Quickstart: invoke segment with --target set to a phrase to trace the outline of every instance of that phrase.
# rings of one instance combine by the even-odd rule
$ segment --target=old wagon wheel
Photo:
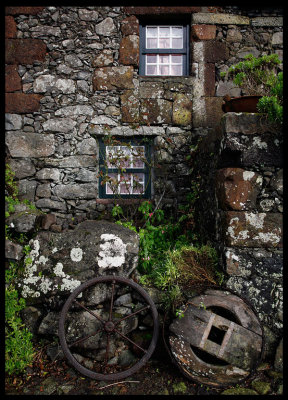
[[[72,365],[81,373],[93,379],[108,381],[123,379],[133,374],[145,364],[151,356],[157,343],[159,327],[157,310],[152,300],[142,287],[131,280],[116,276],[104,276],[91,279],[74,290],[65,303],[61,312],[59,323],[59,338],[64,353]]]

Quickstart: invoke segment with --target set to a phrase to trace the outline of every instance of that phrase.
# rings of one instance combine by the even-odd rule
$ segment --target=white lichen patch
[[[255,235],[255,239],[260,240],[264,243],[271,243],[274,245],[275,245],[280,242],[281,238],[280,235],[272,232],[259,232],[259,233],[256,237]]]
[[[53,271],[56,276],[61,277],[65,277],[65,273],[63,271],[63,264],[59,262],[58,262],[54,268]]]
[[[99,257],[97,258],[98,264],[100,268],[110,268],[119,267],[125,263],[126,246],[121,239],[117,236],[113,234],[101,234],[101,240],[105,242],[100,244],[101,251],[99,253]]]
[[[40,276],[41,270],[37,269],[41,265],[45,265],[49,260],[48,258],[40,254],[40,245],[38,240],[32,240],[29,243],[32,250],[30,252],[25,258],[25,269],[23,279],[19,286],[22,290],[22,295],[24,298],[31,297],[38,297],[42,294],[46,295],[47,293],[58,289],[58,285],[55,285],[54,279],[52,279],[46,276]],[[81,282],[72,278],[67,274],[64,273],[62,263],[58,262],[54,268],[53,271],[56,277],[62,278],[62,283],[59,290],[67,291],[65,290],[72,291],[81,284]],[[80,256],[82,257],[82,253],[78,252],[74,252],[74,258],[79,260]]]
[[[246,182],[248,179],[248,181],[252,179],[255,174],[253,171],[244,171],[243,174],[243,178]]]
[[[265,213],[245,213],[245,218],[248,223],[257,229],[259,229],[263,228],[264,222],[266,215]]]
[[[260,149],[267,149],[268,146],[266,142],[262,142],[259,137],[255,137],[254,136],[252,145],[254,145]]]
[[[83,257],[83,253],[82,249],[78,247],[79,248],[72,248],[70,254],[71,260],[75,262],[79,262],[81,261]]]

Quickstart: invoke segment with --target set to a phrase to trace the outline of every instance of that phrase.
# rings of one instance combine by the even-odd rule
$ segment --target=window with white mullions
[[[111,198],[120,196],[122,198],[136,198],[138,197],[149,198],[151,194],[151,162],[150,147],[148,143],[142,144],[142,140],[134,140],[126,144],[123,139],[118,139],[111,145],[105,145],[103,141],[99,139],[100,157],[100,167],[99,194],[100,198]]]
[[[188,75],[189,50],[188,25],[140,25],[140,64],[139,71],[140,75],[163,76],[177,76]]]

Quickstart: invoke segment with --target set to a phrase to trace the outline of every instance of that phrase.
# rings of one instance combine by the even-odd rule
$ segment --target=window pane
[[[169,39],[160,38],[159,41],[159,48],[170,48],[170,39],[168,38]]]
[[[158,29],[157,27],[146,27],[147,38],[148,37],[157,37]]]
[[[171,68],[171,75],[173,75],[177,76],[182,75],[182,65],[172,65]]]
[[[178,54],[180,55],[171,55],[171,61],[173,64],[177,63],[175,64],[182,64],[182,55]]]
[[[138,174],[133,174],[133,194],[139,194],[144,193],[144,173],[136,173]]]
[[[163,65],[165,66],[161,66],[159,67],[160,75],[169,75],[169,66]]]
[[[116,146],[107,146],[106,149],[106,156],[107,164],[108,168],[111,168],[116,167],[117,159],[117,151],[118,147]]]
[[[109,173],[108,180],[106,184],[106,194],[117,194],[118,192],[118,174],[114,173]]]
[[[151,55],[146,55],[147,58],[146,59],[147,63],[157,63],[157,55],[155,54]]]
[[[132,190],[131,189],[131,183],[127,181],[128,182],[122,183],[120,183],[120,194],[131,194]]]
[[[175,37],[183,37],[183,28],[181,27],[172,27],[172,36]]]
[[[147,38],[147,48],[157,48],[157,39]]]
[[[146,74],[149,75],[156,75],[157,73],[157,66],[155,65],[147,65],[146,68]]]
[[[159,36],[162,37],[169,37],[170,35],[170,27],[160,27],[159,30]]]
[[[159,55],[159,63],[164,64],[168,64],[169,62],[169,55]]]
[[[118,154],[119,166],[122,168],[129,168],[131,163],[131,150],[126,146],[121,146]]]
[[[144,146],[133,146],[132,150],[133,162],[132,167],[135,168],[139,168],[143,169],[145,167],[144,160],[145,154],[145,150]]]
[[[183,42],[182,38],[172,38],[172,48],[176,49],[176,48],[178,49],[183,48]]]

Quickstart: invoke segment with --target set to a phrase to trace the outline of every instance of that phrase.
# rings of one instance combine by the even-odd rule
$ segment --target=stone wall
[[[218,202],[218,240],[222,245],[223,263],[228,276],[227,286],[249,300],[255,309],[266,330],[270,330],[278,336],[283,327],[283,241],[282,237],[283,223],[283,170],[282,131],[271,130],[271,126],[261,121],[262,116],[256,114],[228,113],[223,118],[223,130],[224,134],[216,178],[216,191]]]
[[[98,6],[80,7],[54,6],[50,7],[6,7],[5,81],[6,103],[5,107],[7,159],[18,181],[20,197],[29,200],[47,214],[41,227],[58,233],[74,227],[83,220],[103,217],[110,205],[98,196],[99,151],[98,139],[106,135],[125,137],[144,136],[151,141],[154,159],[153,184],[152,196],[156,201],[163,196],[163,208],[175,210],[184,201],[194,180],[201,178],[201,192],[197,220],[202,236],[218,246],[223,255],[223,264],[229,277],[228,286],[245,295],[257,308],[264,323],[276,332],[282,325],[280,308],[282,284],[281,279],[282,186],[281,134],[260,130],[259,116],[228,113],[224,116],[222,128],[222,97],[227,94],[237,96],[243,93],[229,81],[221,80],[220,73],[249,53],[259,56],[275,53],[283,57],[283,25],[282,10],[270,8],[256,9],[240,7],[111,7]],[[172,78],[139,76],[139,20],[155,15],[165,19],[168,15],[183,18],[190,24],[190,76]]]
[[[6,74],[6,142],[9,161],[19,181],[20,195],[36,204],[39,209],[57,216],[57,230],[66,228],[87,218],[98,218],[108,205],[101,201],[95,201],[98,197],[98,138],[106,134],[125,136],[137,135],[146,136],[152,140],[155,167],[153,181],[153,196],[158,200],[165,188],[164,206],[175,208],[184,201],[193,177],[186,159],[191,147],[195,145],[200,137],[210,137],[220,123],[222,96],[226,94],[237,95],[241,91],[220,80],[220,72],[249,52],[258,55],[275,52],[282,56],[282,24],[281,11],[270,9],[254,13],[236,8],[204,7],[119,7],[6,7],[6,46],[5,50]],[[139,76],[139,20],[156,13],[161,17],[171,15],[179,15],[189,21],[191,30],[190,53],[190,75],[186,77],[168,78]]]

